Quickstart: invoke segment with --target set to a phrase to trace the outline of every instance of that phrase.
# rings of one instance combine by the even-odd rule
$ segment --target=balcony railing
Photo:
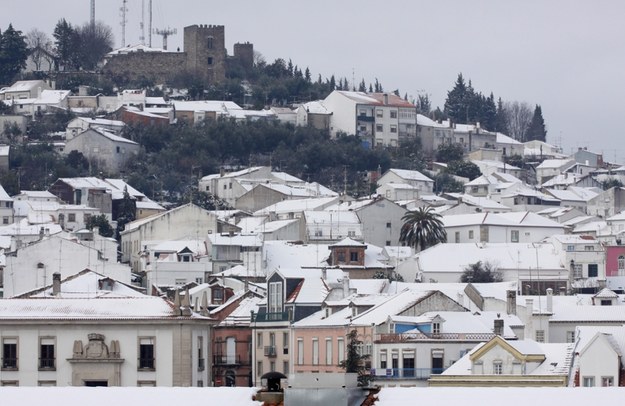
[[[241,363],[240,360],[240,356],[235,354],[233,355],[214,355],[213,359],[214,359],[213,363],[215,364],[213,365],[236,365]]]
[[[264,349],[264,355],[268,357],[276,357],[277,355],[276,346],[265,346]]]
[[[488,341],[496,335],[492,333],[439,333],[435,334],[429,333],[422,333],[406,333],[384,334],[376,334],[376,343],[393,343],[413,341],[424,340],[448,340],[471,341]]]
[[[375,121],[375,117],[374,116],[358,115],[357,117],[357,121],[367,122],[371,122]]]
[[[254,313],[252,318],[252,322],[274,322],[289,321],[289,311],[284,312],[268,313]]]
[[[388,368],[386,369],[371,369],[371,374],[374,379],[382,380],[391,379],[407,379],[424,380],[429,379],[431,375],[441,374],[444,370],[444,368]]]

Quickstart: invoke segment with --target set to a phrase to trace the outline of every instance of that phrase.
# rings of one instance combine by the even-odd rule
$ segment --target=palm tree
[[[418,251],[422,250],[441,242],[446,242],[447,238],[447,234],[443,223],[439,214],[433,211],[431,206],[417,208],[419,209],[406,213],[402,218],[403,224],[400,234],[400,240],[410,246],[412,246]]]

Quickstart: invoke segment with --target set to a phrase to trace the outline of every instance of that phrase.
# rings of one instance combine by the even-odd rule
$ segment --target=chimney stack
[[[344,299],[345,297],[349,296],[349,277],[345,274],[342,280],[343,294]]]
[[[384,105],[388,105],[389,99],[389,95],[386,93],[385,92],[383,96],[384,104]]]
[[[60,293],[61,285],[61,275],[59,272],[55,272],[53,275],[52,291],[52,295],[56,296]]]
[[[515,315],[516,313],[516,291],[514,290],[508,290],[507,293],[507,314],[510,314]]]
[[[500,336],[504,335],[503,334],[504,321],[501,319],[495,319],[494,322],[494,334]]]
[[[548,288],[546,291],[547,296],[546,297],[547,307],[547,311],[549,312],[553,312],[553,290],[552,288]]]

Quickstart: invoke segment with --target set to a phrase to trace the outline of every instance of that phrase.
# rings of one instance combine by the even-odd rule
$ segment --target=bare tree
[[[113,33],[111,27],[99,21],[94,24],[88,22],[81,26],[77,31],[79,40],[80,52],[80,66],[84,69],[90,70],[96,68],[106,54],[111,51],[114,41]]]
[[[517,140],[523,142],[527,141],[527,131],[530,125],[533,115],[533,110],[529,104],[525,102],[513,101],[515,102],[508,102],[504,103],[504,108],[506,120],[506,126],[509,132],[508,135]]]
[[[26,36],[26,43],[31,56],[31,58],[35,66],[35,70],[40,71],[43,62],[46,61],[51,68],[54,62],[52,48],[52,42],[50,38],[46,33],[35,28],[28,32]]]

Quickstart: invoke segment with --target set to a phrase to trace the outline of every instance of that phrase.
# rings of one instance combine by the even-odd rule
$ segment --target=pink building
[[[620,245],[616,246],[606,246],[606,277],[625,276],[625,245]]]

